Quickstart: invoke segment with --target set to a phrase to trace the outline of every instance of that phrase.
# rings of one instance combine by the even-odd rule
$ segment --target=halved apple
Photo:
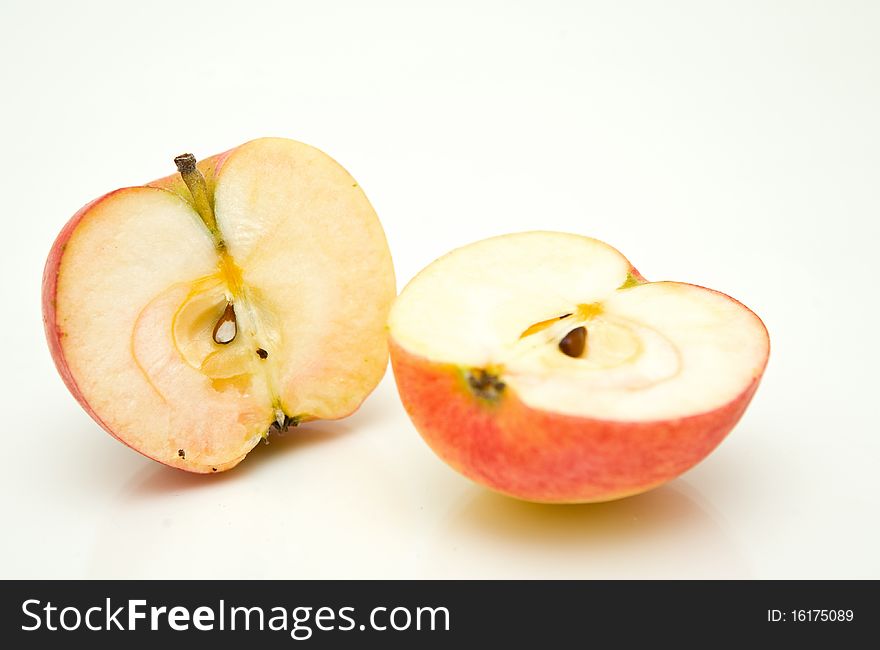
[[[391,358],[401,398],[418,431],[441,458],[466,476],[497,491],[528,500],[546,502],[585,502],[609,500],[646,491],[683,473],[713,450],[739,419],[755,391],[768,359],[770,341],[763,323],[753,312],[725,294],[689,284],[646,281],[619,251],[595,239],[563,233],[529,232],[487,239],[456,250],[432,263],[412,280],[394,303],[390,317]]]
[[[90,415],[112,435],[149,457],[178,468],[207,474],[234,467],[270,431],[309,420],[341,418],[353,412],[377,384],[387,367],[386,318],[396,290],[392,262],[381,224],[361,188],[339,164],[315,148],[286,139],[259,139],[198,163],[188,154],[175,159],[181,172],[147,185],[114,191],[83,207],[61,231],[48,257],[43,284],[44,323],[53,358],[66,384]]]

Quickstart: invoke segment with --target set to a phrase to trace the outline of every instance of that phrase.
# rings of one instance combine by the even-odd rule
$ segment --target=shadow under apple
[[[644,494],[606,503],[571,505],[552,505],[528,503],[477,488],[447,520],[437,534],[427,555],[444,559],[444,566],[424,567],[425,572],[459,578],[708,578],[738,578],[748,576],[748,567],[735,542],[705,505],[701,505],[682,480]]]
[[[285,462],[291,455],[299,453],[310,447],[328,443],[345,436],[354,430],[348,423],[341,421],[309,423],[289,430],[285,433],[271,435],[267,442],[258,443],[239,465],[230,470],[215,475],[193,474],[158,464],[152,463],[135,483],[131,496],[150,497],[183,490],[195,490],[208,489],[219,484],[242,481],[247,477],[273,464]]]

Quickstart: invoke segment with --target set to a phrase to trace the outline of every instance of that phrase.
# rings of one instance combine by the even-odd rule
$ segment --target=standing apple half
[[[86,205],[63,228],[49,254],[43,281],[44,324],[53,358],[65,383],[87,412],[109,433],[136,450],[169,466],[207,474],[233,468],[268,432],[315,419],[336,419],[354,412],[381,379],[387,364],[386,318],[396,290],[392,262],[381,224],[361,188],[339,164],[315,148],[286,139],[260,139],[197,163],[189,153],[175,159],[180,173],[143,186],[116,190]]]
[[[677,282],[647,282],[619,251],[595,239],[563,233],[529,232],[487,239],[456,250],[432,263],[410,282],[393,305],[390,316],[391,359],[401,398],[418,431],[443,460],[471,479],[500,492],[531,501],[572,503],[610,500],[646,491],[679,475],[709,454],[739,420],[755,391],[768,360],[770,339],[761,320],[742,304],[720,292]]]

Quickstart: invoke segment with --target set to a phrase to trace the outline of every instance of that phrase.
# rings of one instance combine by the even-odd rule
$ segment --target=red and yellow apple
[[[174,159],[180,172],[144,186],[116,190],[84,206],[63,228],[49,254],[43,281],[44,322],[51,353],[64,382],[86,411],[109,433],[136,450],[167,465],[198,473],[218,472],[235,466],[269,432],[314,419],[337,419],[353,412],[377,384],[387,367],[386,319],[396,291],[392,262],[381,224],[361,188],[339,164],[317,149],[286,139],[259,139],[199,162],[187,154]]]
[[[708,455],[737,423],[752,398],[769,358],[769,337],[760,318],[728,295],[690,284],[646,281],[620,252],[598,240],[564,233],[528,232],[487,239],[456,250],[429,265],[410,282],[392,306],[389,322],[391,359],[400,396],[418,431],[438,456],[467,477],[494,490],[530,501],[575,503],[611,500],[646,491],[678,476]]]

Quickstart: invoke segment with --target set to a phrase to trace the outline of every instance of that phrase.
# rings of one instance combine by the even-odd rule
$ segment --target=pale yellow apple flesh
[[[382,228],[362,189],[340,165],[318,150],[290,140],[263,138],[201,163],[218,232],[212,234],[179,173],[148,186],[118,190],[84,208],[61,234],[47,265],[44,292],[47,334],[58,366],[74,394],[108,431],[143,454],[195,473],[221,471],[237,464],[273,425],[343,417],[354,411],[379,381],[388,362],[384,323],[396,290],[391,260]],[[228,308],[235,318],[218,329]]]

